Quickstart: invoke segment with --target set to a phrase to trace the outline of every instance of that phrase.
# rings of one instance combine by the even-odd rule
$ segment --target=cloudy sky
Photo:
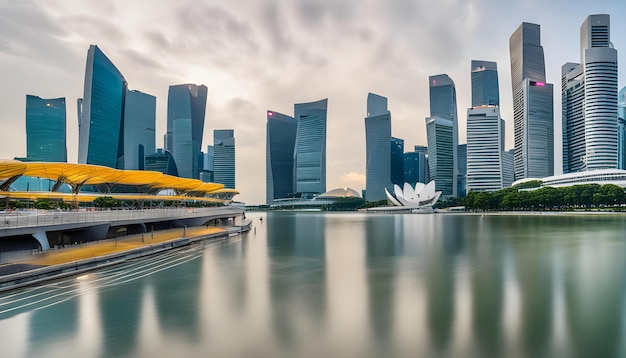
[[[560,66],[566,62],[579,62],[579,27],[589,14],[606,13],[611,15],[611,36],[621,63],[625,63],[626,43],[626,2],[622,0],[309,0],[109,0],[0,0],[0,124],[0,159],[25,155],[25,96],[31,94],[46,98],[66,97],[67,113],[68,156],[71,163],[77,161],[77,128],[76,99],[82,97],[86,56],[89,44],[97,44],[125,76],[130,88],[157,96],[157,146],[161,146],[166,126],[167,91],[170,84],[189,83],[205,84],[209,88],[203,147],[212,143],[213,129],[233,128],[236,136],[237,187],[242,193],[235,199],[252,204],[264,203],[265,197],[265,139],[266,109],[293,115],[293,104],[328,98],[327,189],[347,186],[359,190],[365,186],[365,141],[364,121],[367,92],[373,92],[388,97],[392,120],[392,135],[405,139],[405,152],[417,144],[426,145],[424,117],[428,116],[428,75],[447,73],[456,82],[461,144],[465,142],[465,119],[470,100],[470,60],[475,59],[498,61],[502,113],[507,122],[507,149],[513,146],[512,103],[508,39],[522,21],[540,23],[548,82],[555,83],[555,145],[560,147]],[[619,70],[619,87],[626,85],[625,71]]]

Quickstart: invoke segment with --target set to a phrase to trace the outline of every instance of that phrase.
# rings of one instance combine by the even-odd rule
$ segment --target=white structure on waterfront
[[[614,169],[602,169],[600,170],[587,171],[581,172],[569,173],[542,178],[529,178],[518,180],[512,184],[515,185],[526,182],[536,180],[542,181],[542,187],[563,187],[586,184],[595,184],[602,185],[611,184],[626,188],[626,170]]]
[[[418,183],[413,187],[408,183],[404,183],[404,188],[402,188],[396,184],[394,187],[394,193],[392,194],[386,188],[385,191],[387,197],[395,206],[412,209],[429,208],[433,206],[438,200],[442,193],[441,191],[435,191],[435,181],[430,181],[428,184]]]

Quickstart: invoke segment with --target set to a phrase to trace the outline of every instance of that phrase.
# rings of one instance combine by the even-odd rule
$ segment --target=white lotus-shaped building
[[[442,192],[440,191],[435,191],[435,180],[428,182],[428,184],[418,183],[413,187],[408,183],[404,183],[404,188],[402,188],[398,185],[394,183],[394,194],[390,193],[386,188],[385,191],[388,198],[395,206],[410,208],[415,209],[427,207],[432,207],[438,200]]]

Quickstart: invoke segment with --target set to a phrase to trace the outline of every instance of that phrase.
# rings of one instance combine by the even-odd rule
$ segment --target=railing
[[[230,207],[212,207],[210,208],[166,208],[144,209],[99,210],[89,211],[57,211],[35,210],[0,211],[0,230],[7,229],[48,226],[67,224],[92,223],[103,223],[121,221],[128,221],[148,219],[172,218],[174,219],[181,218],[200,217],[215,214],[237,214],[243,210]]]

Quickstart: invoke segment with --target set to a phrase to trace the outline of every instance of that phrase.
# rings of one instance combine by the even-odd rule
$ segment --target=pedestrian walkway
[[[85,259],[128,251],[134,249],[164,242],[184,237],[191,238],[205,236],[226,231],[218,227],[208,227],[204,226],[184,229],[182,228],[151,233],[138,234],[125,236],[115,239],[90,243],[69,247],[29,256],[14,263],[41,266],[46,266],[62,264]]]

